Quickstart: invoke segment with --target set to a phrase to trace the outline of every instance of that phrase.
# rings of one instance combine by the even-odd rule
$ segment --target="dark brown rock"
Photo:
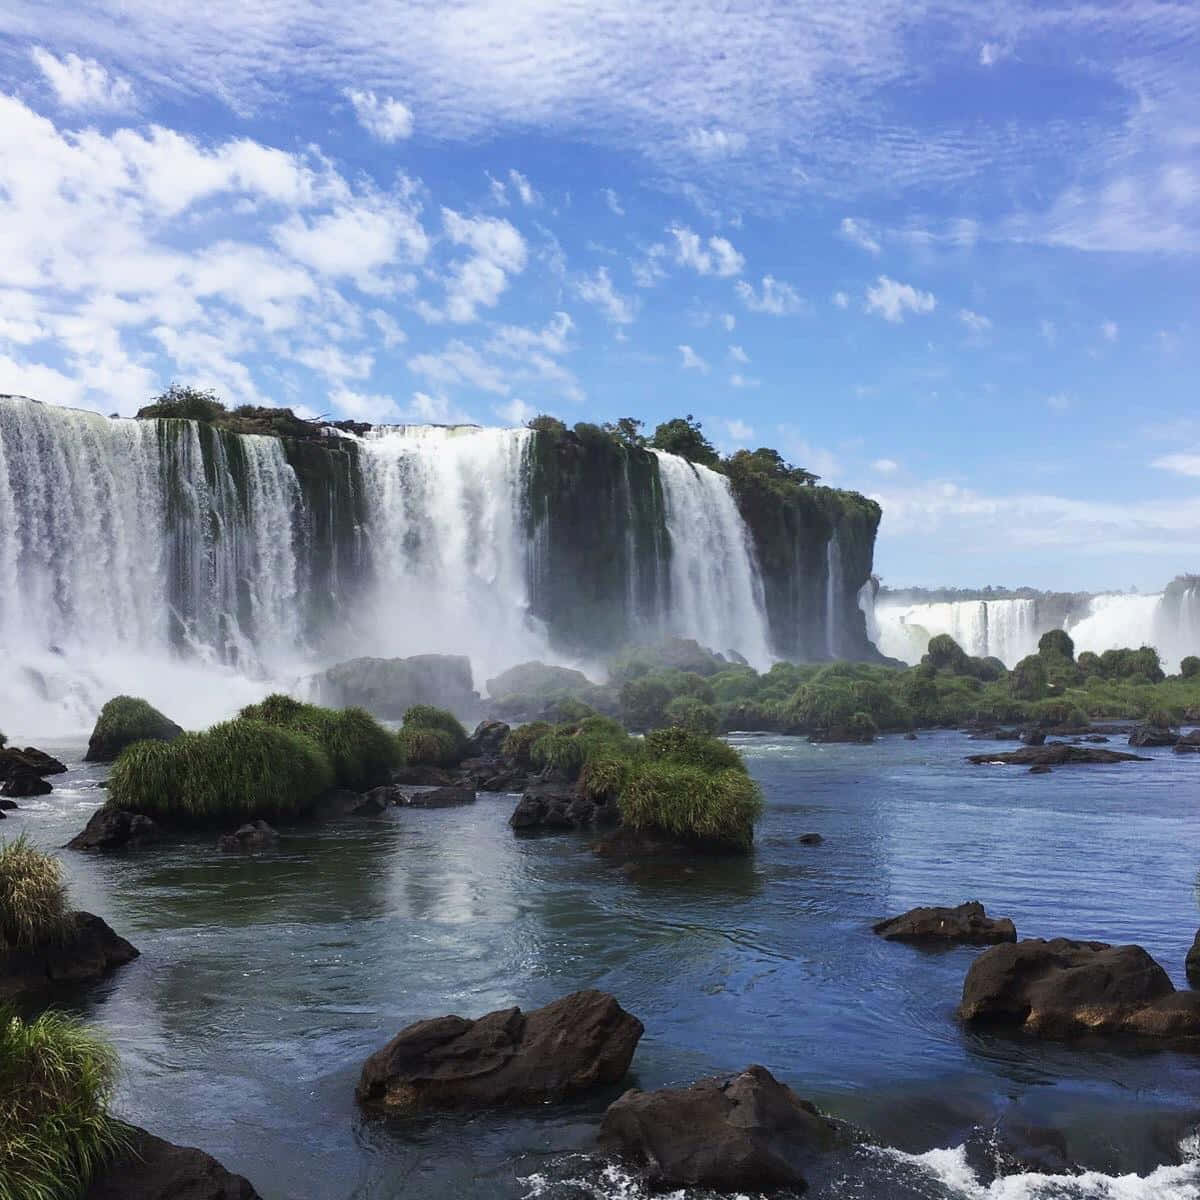
[[[0,795],[8,797],[19,797],[24,798],[48,794],[53,790],[51,785],[39,775],[27,770],[12,770],[5,781],[0,786]]]
[[[803,1173],[817,1156],[833,1147],[838,1136],[834,1125],[761,1066],[751,1066],[733,1077],[703,1080],[687,1088],[665,1089],[648,1093],[632,1088],[607,1109],[598,1137],[601,1150],[641,1167],[654,1187],[700,1187],[723,1191],[762,1191],[785,1187],[803,1191],[807,1187]]]
[[[111,851],[146,846],[161,840],[164,833],[154,820],[142,814],[104,806],[98,809],[89,820],[84,830],[67,843],[68,848],[85,851],[92,850]]]
[[[255,820],[244,824],[231,834],[222,835],[218,841],[218,848],[226,852],[258,851],[269,848],[278,843],[279,833],[264,820]]]
[[[496,1011],[474,1021],[450,1015],[410,1025],[365,1062],[356,1092],[358,1101],[369,1108],[397,1114],[531,1104],[560,1100],[595,1086],[616,1083],[625,1075],[643,1029],[642,1023],[622,1009],[613,996],[596,990],[579,991],[526,1014],[517,1008]]]
[[[1009,1026],[1047,1037],[1121,1033],[1163,1038],[1200,1039],[1200,992],[1177,992],[1162,967],[1137,945],[1115,946],[1098,942],[1028,939],[992,948],[976,958],[965,979],[959,1014],[967,1022]]]
[[[65,773],[68,769],[65,764],[42,751],[32,747],[22,749],[15,747],[0,748],[0,781],[7,779],[13,774],[31,774],[41,777],[56,774]]]
[[[917,907],[899,916],[878,922],[873,927],[874,932],[887,940],[918,942],[988,945],[1016,941],[1016,931],[1013,922],[1007,918],[989,919],[981,902],[971,901],[952,907]]]
[[[445,768],[429,765],[410,765],[391,769],[391,783],[400,785],[421,786],[454,786],[458,781],[457,776]]]
[[[474,757],[499,757],[502,746],[510,731],[510,726],[503,721],[485,720],[478,724],[469,741],[469,754]]]
[[[1181,736],[1174,746],[1175,753],[1200,753],[1200,729],[1195,729],[1185,735]]]
[[[81,911],[73,914],[75,931],[61,943],[30,949],[0,951],[0,999],[43,991],[55,985],[70,985],[91,982],[116,967],[132,961],[139,953],[129,942],[119,936],[99,917]]]
[[[400,793],[400,798],[397,803],[406,807],[429,808],[450,807],[465,804],[474,803],[476,799],[476,791],[470,787],[447,786],[423,790],[397,789]]]
[[[639,830],[620,824],[614,831],[592,845],[593,852],[602,857],[620,861],[676,858],[686,860],[698,858],[743,857],[749,853],[748,848],[721,841],[682,839],[652,828]]]
[[[261,1200],[258,1194],[246,1178],[227,1171],[218,1161],[199,1149],[175,1145],[135,1127],[129,1127],[130,1150],[115,1163],[100,1172],[84,1194],[85,1200]]]
[[[798,844],[803,845],[819,845],[823,843],[824,839],[819,833],[812,832],[800,836],[797,840]]]
[[[522,797],[508,822],[514,830],[523,831],[585,829],[614,824],[620,818],[616,803],[604,796],[593,798],[582,795],[571,783],[550,781],[533,785]]]
[[[1185,966],[1186,976],[1191,987],[1200,989],[1200,932],[1198,932],[1186,957]]]
[[[1150,725],[1139,725],[1129,734],[1128,741],[1129,746],[1141,748],[1157,748],[1174,746],[1179,740],[1179,732]]]
[[[1128,753],[1059,742],[1040,746],[1027,746],[1015,751],[969,755],[966,760],[977,765],[1005,764],[1059,766],[1085,764],[1112,763],[1128,761],[1147,762],[1152,760],[1146,757]]]
[[[0,812],[17,810],[19,807],[15,802],[9,799],[0,799]]]
[[[1052,773],[1052,769],[1049,765],[1042,763],[1029,767],[1029,774],[1047,774]]]

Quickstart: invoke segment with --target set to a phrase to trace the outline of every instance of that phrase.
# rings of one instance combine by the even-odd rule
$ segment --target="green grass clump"
[[[399,765],[405,756],[399,741],[364,709],[357,707],[335,710],[301,702],[282,694],[273,694],[258,704],[242,709],[241,719],[255,720],[307,735],[319,744],[330,760],[337,785],[352,790],[361,791],[386,781],[389,768]]]
[[[76,1200],[85,1194],[97,1171],[129,1145],[123,1127],[107,1114],[117,1072],[117,1056],[105,1041],[75,1019],[51,1011],[29,1022],[7,1011],[0,1011],[0,1200]]]
[[[405,761],[411,765],[451,766],[462,760],[462,752],[453,735],[441,729],[405,726],[397,736]]]
[[[651,762],[662,762],[685,766],[693,766],[709,772],[732,770],[746,772],[744,761],[736,749],[717,738],[697,734],[679,727],[654,731],[645,737],[645,755]]]
[[[528,723],[511,730],[502,744],[501,754],[504,759],[516,765],[527,767],[532,765],[531,754],[533,745],[544,735],[554,728],[547,722],[538,721]]]
[[[59,944],[67,939],[73,927],[72,914],[67,905],[67,893],[58,859],[33,847],[24,834],[14,840],[0,844],[0,949],[9,950]]]
[[[316,740],[307,734],[253,719],[241,718],[217,725],[202,733],[188,733],[169,743],[141,741],[127,748],[115,763],[109,779],[109,806],[143,813],[176,824],[206,825],[222,821],[303,815],[335,781],[330,759]]]
[[[448,740],[442,743],[449,748],[441,760],[442,765],[455,765],[465,757],[469,738],[466,730],[451,712],[428,705],[414,705],[405,712],[401,740],[403,745],[405,741],[403,735],[410,730],[428,730],[443,733]],[[413,758],[410,752],[408,762],[427,761]]]
[[[170,741],[182,732],[181,728],[142,698],[120,695],[108,700],[101,710],[90,738],[85,761],[110,761],[116,758],[125,747],[141,740],[155,740]]]
[[[579,788],[586,797],[593,800],[620,794],[633,773],[635,762],[633,758],[602,751],[587,759],[579,775]]]
[[[696,733],[712,735],[716,732],[719,722],[717,710],[712,705],[692,696],[678,696],[666,706],[665,714],[670,724]]]
[[[687,840],[705,841],[744,851],[752,846],[754,825],[762,813],[762,799],[757,784],[742,770],[726,769],[713,772],[702,767],[669,761],[646,762],[636,767],[620,793],[619,805],[624,823],[636,830],[661,832]]]

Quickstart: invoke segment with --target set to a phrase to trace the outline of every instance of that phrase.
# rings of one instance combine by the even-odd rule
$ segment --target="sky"
[[[517,423],[545,411],[568,422],[695,415],[722,451],[768,444],[832,484],[869,493],[885,508],[875,565],[886,584],[1156,590],[1200,559],[1200,4],[1146,2],[1060,4],[981,0],[825,0],[631,5],[614,0],[390,0],[244,0],[185,6],[150,0],[6,1],[0,8],[0,391],[127,416],[173,380],[216,389],[225,400],[370,421]]]

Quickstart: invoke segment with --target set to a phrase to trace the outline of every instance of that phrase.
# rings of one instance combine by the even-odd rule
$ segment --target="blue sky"
[[[172,378],[213,387],[228,399],[366,419],[513,422],[543,410],[573,421],[696,414],[723,449],[770,444],[831,482],[876,495],[886,508],[876,565],[888,583],[1156,589],[1181,570],[1200,570],[1200,273],[1200,7],[1190,3],[1048,4],[821,0],[800,4],[445,3],[302,0],[190,6],[164,19],[152,0],[52,5],[6,0],[0,19],[0,391],[129,415]]]

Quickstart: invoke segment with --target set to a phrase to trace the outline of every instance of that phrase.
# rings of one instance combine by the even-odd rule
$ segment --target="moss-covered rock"
[[[108,762],[115,760],[126,747],[138,741],[171,741],[185,731],[142,698],[120,695],[111,699],[103,706],[91,735],[84,761]]]

